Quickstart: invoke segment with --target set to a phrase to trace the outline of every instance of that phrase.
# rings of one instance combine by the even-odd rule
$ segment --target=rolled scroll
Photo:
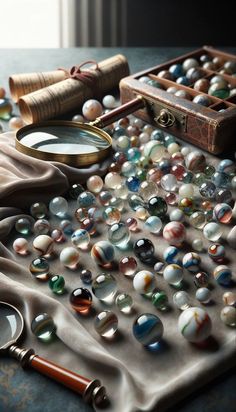
[[[54,71],[31,73],[13,74],[9,79],[9,86],[12,98],[14,102],[18,102],[19,98],[22,96],[35,91],[42,88],[49,86],[58,82],[64,80],[68,77],[65,71],[61,70],[54,70]]]
[[[68,112],[73,111],[83,104],[88,98],[97,98],[101,97],[113,88],[118,86],[120,80],[129,74],[129,68],[127,60],[123,55],[116,55],[90,67],[89,69],[80,70],[80,66],[72,68],[69,74],[71,77],[64,80],[21,97],[19,100],[19,107],[23,120],[27,123],[32,123],[52,119]]]

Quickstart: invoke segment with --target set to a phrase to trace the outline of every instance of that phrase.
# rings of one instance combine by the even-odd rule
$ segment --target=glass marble
[[[186,169],[183,165],[179,164],[175,164],[177,165],[173,165],[171,169],[171,173],[176,177],[178,181],[182,181],[183,179],[183,177],[186,171]]]
[[[200,95],[196,95],[193,99],[193,102],[206,107],[210,106],[212,104],[212,100],[207,96],[202,94],[198,94]]]
[[[126,245],[129,241],[130,237],[130,232],[128,228],[125,224],[120,222],[121,223],[116,223],[111,226],[108,231],[108,240],[109,240],[111,244],[121,247]]]
[[[54,231],[53,229],[50,235],[53,240],[57,243],[61,243],[65,241],[65,238],[63,233],[62,230],[58,229],[54,229]]]
[[[144,224],[144,228],[151,233],[158,233],[160,232],[162,227],[162,223],[161,219],[157,216],[151,216],[147,218]]]
[[[128,161],[130,161],[136,163],[138,162],[141,156],[141,152],[140,152],[139,148],[135,147],[132,147],[128,149],[127,154]]]
[[[218,222],[226,224],[229,223],[232,217],[233,213],[232,208],[226,203],[219,203],[214,207],[213,214],[214,217]]]
[[[146,238],[141,238],[143,239],[139,239],[134,243],[134,247],[133,248],[135,256],[142,262],[150,262],[152,259],[153,258],[155,249],[153,244],[151,240]]]
[[[126,132],[125,128],[120,126],[116,126],[113,131],[113,138],[116,138],[114,139],[118,138],[118,137],[126,134]],[[128,126],[127,124],[126,126]]]
[[[204,237],[209,240],[214,242],[219,240],[222,235],[222,231],[220,225],[214,222],[209,222],[211,223],[208,223],[204,226],[203,231]]]
[[[128,314],[131,312],[133,304],[133,300],[131,296],[129,294],[125,293],[121,293],[117,295],[116,300],[116,304],[119,310],[124,313],[127,314]]]
[[[214,269],[213,274],[214,278],[219,285],[224,286],[230,286],[232,282],[232,272],[230,268],[228,266],[224,265],[219,265]]]
[[[17,220],[15,224],[15,228],[17,232],[22,234],[27,235],[31,233],[32,227],[32,222],[27,218],[21,218]]]
[[[128,217],[130,218],[127,218],[126,222],[126,226],[128,227],[131,232],[135,232],[138,228],[138,223],[136,219],[132,217]]]
[[[179,209],[182,210],[185,215],[191,215],[193,212],[195,207],[193,199],[189,198],[181,198],[178,205]]]
[[[93,246],[91,250],[91,256],[92,258],[95,262],[96,263],[101,266],[105,266],[113,262],[115,255],[115,251],[113,245],[111,244],[107,241],[97,241]]]
[[[79,195],[77,199],[78,208],[79,207],[84,208],[88,208],[94,206],[96,204],[96,200],[95,196],[92,192],[86,191],[85,191]]]
[[[208,274],[204,272],[199,272],[194,275],[194,283],[197,288],[206,287],[209,285],[210,278]]]
[[[219,203],[225,203],[230,204],[232,200],[232,194],[230,190],[226,189],[217,189],[215,197],[216,202]]]
[[[49,209],[52,214],[59,217],[59,218],[63,217],[67,214],[68,210],[68,203],[66,199],[63,197],[59,196],[52,199],[49,204]]]
[[[198,288],[195,294],[195,296],[198,301],[203,304],[208,304],[210,302],[211,298],[211,293],[209,289],[205,287],[200,287],[202,288]]]
[[[137,262],[134,257],[130,256],[125,256],[121,258],[119,262],[119,271],[126,276],[132,276],[135,274],[137,267]]]
[[[100,202],[102,206],[108,206],[110,201],[112,197],[112,194],[108,191],[101,191],[98,196],[99,202]]]
[[[50,230],[50,224],[48,220],[44,219],[38,219],[34,224],[33,229],[34,227],[34,233],[39,234],[48,234]]]
[[[185,291],[182,290],[177,292],[173,295],[173,302],[176,307],[181,310],[185,310],[190,307],[190,298],[189,294]]]
[[[92,295],[88,289],[84,288],[77,288],[71,292],[69,300],[72,307],[77,313],[81,313],[84,314],[88,313],[91,307],[92,303]]]
[[[165,198],[165,200],[167,204],[172,206],[175,205],[176,205],[177,201],[177,197],[175,193],[171,192],[173,193],[170,192],[166,194],[164,200]]]
[[[147,270],[142,270],[138,272],[137,272],[134,277],[133,280],[133,286],[136,292],[137,292],[141,294],[146,294],[150,292],[154,289],[155,285],[155,278],[153,273]]]
[[[185,216],[183,211],[177,208],[175,208],[171,210],[169,216],[170,221],[179,221],[179,222],[184,220],[184,216]]]
[[[100,102],[94,99],[89,99],[83,104],[82,109],[82,113],[84,117],[88,120],[92,121],[96,119],[98,117],[102,115],[103,110],[102,106]]]
[[[152,139],[150,140],[154,140],[163,141],[164,139],[164,134],[162,130],[159,130],[155,129],[151,134],[150,138]]]
[[[52,238],[50,236],[42,234],[43,235],[39,235],[33,239],[33,246],[39,255],[46,256],[52,254],[54,247],[54,242]]]
[[[195,173],[201,172],[205,169],[206,165],[206,159],[203,153],[197,150],[193,150],[186,156],[185,161],[187,169]]]
[[[227,242],[229,246],[233,249],[236,249],[236,224],[229,232],[227,235]]]
[[[179,188],[179,196],[182,198],[192,198],[194,194],[194,186],[190,183],[186,184],[182,184]]]
[[[203,243],[202,239],[198,238],[194,238],[196,239],[193,239],[192,244],[192,248],[196,251],[201,252],[203,249]]]
[[[174,142],[174,143],[169,144],[167,148],[168,153],[171,155],[178,153],[180,151],[180,147],[178,143]]]
[[[163,233],[163,237],[170,245],[177,246],[181,246],[181,245],[185,239],[186,233],[185,227],[184,226],[181,222],[177,221],[172,221],[170,222],[164,226]]]
[[[45,258],[41,257],[39,257],[35,259],[30,263],[29,269],[32,275],[37,279],[44,281],[48,280],[50,267],[48,262]]]
[[[105,108],[111,109],[115,107],[116,103],[115,97],[111,95],[105,95],[102,100],[102,103]]]
[[[140,183],[141,183],[139,179],[135,176],[131,176],[126,180],[126,184],[129,190],[129,191],[134,192],[138,192],[140,187]]]
[[[158,196],[153,196],[155,197],[150,198],[147,205],[149,213],[153,216],[157,216],[160,218],[164,217],[166,215],[168,207],[166,202],[163,198]]]
[[[122,178],[118,173],[114,172],[110,172],[105,176],[105,180],[104,181],[107,188],[111,189],[115,189],[119,187],[122,183]]]
[[[49,314],[45,313],[39,313],[32,321],[31,326],[31,330],[34,335],[40,340],[44,342],[50,341],[53,337],[55,333],[56,329],[56,327],[53,319]]]
[[[220,263],[224,260],[225,256],[225,248],[224,246],[220,244],[214,243],[215,244],[211,244],[208,248],[208,254],[211,259],[215,262]]]
[[[179,285],[183,278],[183,271],[181,267],[181,266],[178,265],[173,263],[166,266],[163,272],[163,276],[166,282],[171,285]]]
[[[76,200],[80,194],[84,192],[84,189],[82,185],[78,183],[74,183],[73,186],[72,184],[68,191],[68,194],[70,198]]]
[[[173,162],[168,159],[163,159],[157,163],[157,168],[163,172],[161,173],[165,174],[163,175],[170,174],[170,172]]]
[[[95,221],[93,219],[87,218],[82,221],[80,226],[81,230],[86,230],[91,236],[95,234],[97,230],[96,227]]]
[[[186,183],[187,184],[192,182],[194,178],[194,174],[190,171],[186,171],[185,173],[184,171],[182,178],[182,182]]]
[[[28,251],[28,241],[24,238],[17,238],[13,243],[13,250],[18,254],[23,255],[27,255]]]
[[[80,277],[83,283],[87,284],[91,284],[92,282],[92,272],[88,269],[83,269],[80,274]]]
[[[227,173],[223,172],[216,172],[212,175],[211,179],[213,183],[214,183],[216,187],[224,188],[228,188],[230,185],[230,177]]]
[[[59,227],[60,225],[60,229],[66,234],[71,235],[73,232],[74,231],[73,226],[71,221],[67,219],[65,219],[61,221]]]
[[[95,296],[100,300],[105,301],[113,299],[114,296],[117,290],[117,284],[116,280],[111,274],[107,273],[100,273],[92,282],[92,291]]]
[[[154,162],[158,162],[164,155],[166,151],[166,149],[162,142],[151,140],[144,145],[143,154],[145,157],[149,158]]]
[[[152,294],[151,301],[154,307],[162,311],[166,310],[168,305],[168,297],[166,293],[164,291],[160,290],[154,290]]]
[[[195,273],[199,271],[199,266],[201,262],[201,259],[199,255],[195,252],[189,252],[183,256],[183,260],[182,261],[183,267],[191,272]]]
[[[85,219],[88,217],[88,218],[93,220],[93,221],[97,223],[98,222],[103,222],[103,209],[100,207],[96,207],[96,206],[88,209],[87,214],[88,212],[88,216]]]
[[[137,167],[138,166],[134,163],[130,161],[127,161],[123,163],[121,169],[121,174],[126,177],[128,177],[136,175]],[[119,186],[117,188],[123,183],[121,182]]]
[[[110,199],[109,204],[109,205],[116,208],[121,212],[123,211],[124,207],[124,200],[120,198],[118,198],[114,196]]]
[[[88,217],[88,210],[85,208],[77,208],[74,213],[75,217],[78,222],[82,222],[84,219]]]
[[[33,217],[37,219],[42,219],[46,217],[48,212],[47,206],[42,202],[37,202],[33,204],[32,204],[30,208],[30,212]]]
[[[84,229],[78,229],[72,233],[71,237],[71,241],[73,245],[77,248],[82,249],[87,249],[88,246],[90,242],[90,234]]]
[[[161,179],[161,186],[165,191],[172,192],[176,191],[177,187],[177,181],[176,177],[172,174],[165,174]]]
[[[176,80],[179,77],[184,75],[184,73],[183,66],[180,64],[174,64],[169,67],[169,71]]]
[[[116,190],[116,197],[121,199],[123,200],[127,199],[127,198],[129,191],[125,183],[121,184]]]
[[[158,344],[163,336],[164,329],[163,324],[160,318],[153,314],[147,313],[143,313],[134,321],[133,326],[133,334],[137,341],[143,345],[146,349],[151,350],[155,350],[155,348],[158,348]]]
[[[109,207],[106,208],[103,213],[103,218],[106,224],[111,225],[116,224],[114,223],[119,223],[121,218],[121,214],[119,210],[117,208],[109,206]]]
[[[138,207],[135,212],[135,215],[139,220],[146,221],[149,216],[148,210],[144,207]]]
[[[112,338],[116,332],[118,328],[118,319],[116,315],[116,314],[111,311],[107,310],[100,312],[96,317],[94,321],[94,327],[97,333],[101,336],[105,338]]]
[[[67,247],[63,249],[60,254],[60,261],[64,266],[69,268],[71,269],[75,269],[77,266],[79,259],[79,253],[77,249],[73,247]]]
[[[130,147],[130,140],[129,136],[123,135],[124,136],[119,136],[114,142],[115,150],[123,151],[126,152]]]
[[[211,165],[207,165],[204,170],[204,172],[207,178],[209,178],[213,175],[215,171],[215,167]]]
[[[227,326],[236,327],[236,308],[232,306],[226,306],[221,310],[220,317],[223,323],[227,325]]]
[[[211,332],[212,327],[212,323],[210,318],[208,314],[204,309],[196,307],[190,307],[183,311],[180,316],[178,322],[178,327],[179,331],[185,339],[191,342],[196,343],[203,341],[208,338]]]
[[[154,266],[154,270],[156,274],[163,274],[164,269],[165,265],[163,262],[159,261],[157,262],[156,262]]]
[[[200,172],[194,175],[193,180],[194,184],[199,187],[203,184],[206,183],[207,179],[207,177],[204,173]]]
[[[63,276],[59,275],[53,275],[49,280],[49,287],[53,292],[54,293],[59,295],[64,293],[65,287],[65,280]]]
[[[236,167],[235,162],[230,159],[224,159],[218,164],[217,169],[217,171],[222,172],[229,173],[235,173],[235,171]]]
[[[181,265],[181,262],[177,257],[181,250],[174,246],[170,246],[166,248],[163,253],[163,258],[168,264],[175,263],[179,265]]]
[[[236,293],[232,292],[233,291],[228,291],[223,294],[222,299],[223,303],[228,306],[232,306],[236,307]]]
[[[200,211],[197,211],[193,213],[189,216],[189,222],[194,228],[198,229],[202,229],[204,226],[206,222],[206,218],[204,212]]]
[[[8,99],[4,98],[0,98],[0,120],[9,120],[11,116],[12,111],[13,109],[11,104]]]

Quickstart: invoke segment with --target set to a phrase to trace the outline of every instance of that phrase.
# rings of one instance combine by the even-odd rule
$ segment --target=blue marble
[[[174,64],[170,66],[169,71],[173,76],[176,79],[184,75],[184,73],[183,68],[181,64]]]
[[[230,177],[227,173],[223,172],[216,172],[212,175],[211,179],[213,183],[214,183],[216,187],[228,188],[230,185]]]
[[[181,266],[182,264],[181,260],[175,257],[180,253],[180,251],[177,247],[173,246],[169,246],[164,250],[163,255],[164,260],[169,264],[173,263],[177,264]]]
[[[164,328],[162,322],[159,317],[153,314],[148,313],[144,313],[139,316],[134,322],[133,327],[133,334],[136,339],[144,346],[148,349],[150,348],[151,350],[152,345],[156,345],[161,339],[163,335]]]
[[[135,176],[131,176],[126,180],[126,184],[129,190],[129,191],[134,192],[138,192],[138,191],[140,187],[140,183],[141,183],[139,179]]]

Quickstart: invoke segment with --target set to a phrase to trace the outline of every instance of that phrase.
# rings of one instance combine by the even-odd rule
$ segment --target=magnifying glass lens
[[[0,347],[4,346],[7,343],[18,338],[19,334],[21,333],[22,327],[22,321],[20,317],[16,311],[15,311],[10,307],[5,306],[1,306],[0,321]]]

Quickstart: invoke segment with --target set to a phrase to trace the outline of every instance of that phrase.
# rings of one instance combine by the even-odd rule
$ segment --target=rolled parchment
[[[9,86],[12,98],[14,102],[18,102],[19,98],[22,96],[40,89],[51,85],[66,79],[68,77],[65,71],[59,69],[59,70],[37,73],[29,73],[15,74],[9,77]]]
[[[88,68],[90,69],[77,70],[77,77],[67,79],[21,97],[19,100],[19,107],[23,120],[27,123],[32,123],[52,119],[68,112],[73,111],[81,106],[88,98],[97,98],[101,97],[113,88],[118,86],[120,80],[129,74],[129,68],[127,60],[124,55],[116,55]]]

